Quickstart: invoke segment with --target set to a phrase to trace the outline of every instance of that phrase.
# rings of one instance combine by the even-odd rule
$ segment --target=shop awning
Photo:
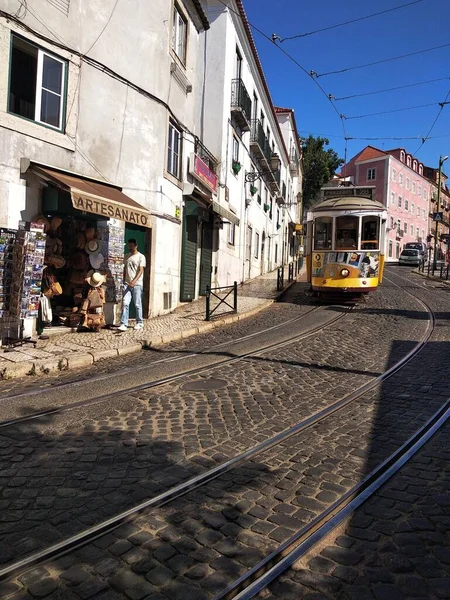
[[[212,201],[211,207],[214,212],[225,219],[238,226],[240,222],[239,218],[232,212],[221,205],[217,201]]]
[[[44,179],[64,188],[70,193],[73,207],[81,211],[99,215],[108,218],[113,218],[144,227],[151,228],[151,213],[145,208],[126,195],[115,186],[102,183],[33,163],[29,167],[35,174]]]

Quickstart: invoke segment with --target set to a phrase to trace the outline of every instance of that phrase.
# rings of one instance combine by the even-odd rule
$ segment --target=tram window
[[[357,245],[358,231],[358,217],[346,216],[336,217],[336,248],[348,249],[351,250],[356,249]]]
[[[315,219],[315,230],[314,245],[314,249],[318,250],[321,249],[331,249],[332,235],[332,217],[320,217]]]
[[[379,248],[379,218],[372,216],[367,216],[362,218],[362,229],[361,250],[373,250]]]

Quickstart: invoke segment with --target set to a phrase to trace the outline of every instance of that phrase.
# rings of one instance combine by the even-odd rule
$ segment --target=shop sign
[[[352,196],[365,197],[373,199],[374,186],[353,187],[342,186],[344,187],[336,187],[322,188],[322,193],[324,201],[329,198],[344,197]]]
[[[116,219],[144,227],[151,227],[150,220],[150,215],[133,207],[113,202],[104,198],[87,196],[76,191],[72,191],[71,195],[73,207],[79,210],[103,216],[107,218]]]
[[[209,189],[215,193],[217,193],[217,186],[218,180],[217,176],[207,165],[199,156],[194,153],[190,157],[190,174],[204,185]]]
[[[175,216],[178,220],[180,218],[181,214],[181,210],[179,206],[175,207]]]
[[[295,231],[298,232],[302,232],[303,228],[302,224],[297,224],[299,223],[295,224]]]

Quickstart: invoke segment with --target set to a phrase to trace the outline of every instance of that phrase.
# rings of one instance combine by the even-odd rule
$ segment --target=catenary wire
[[[373,95],[409,88],[423,85],[427,84],[441,81],[450,80],[450,77],[444,77],[440,78],[434,79],[394,87],[362,93],[347,96],[339,97],[332,96],[335,101],[339,101],[368,96]]]
[[[339,74],[350,71],[365,68],[372,66],[406,58],[413,56],[430,52],[444,48],[449,47],[450,43],[446,43],[448,44],[444,44],[430,48],[425,49],[412,52],[406,54],[379,60],[354,66],[322,73],[318,73],[314,72],[314,76],[317,78],[335,74]]]
[[[309,36],[319,33],[331,30],[336,28],[341,27],[372,18],[381,15],[402,9],[419,3],[424,0],[415,0],[409,3],[398,6],[375,13],[361,17],[336,24],[315,30],[288,37],[280,38],[274,34],[276,38],[278,38],[280,42],[284,42],[290,40],[292,40]]]
[[[435,102],[429,103],[410,107],[406,107],[384,111],[366,114],[354,116],[343,116],[347,120],[352,120],[365,118],[375,116],[401,112],[413,110],[422,108],[427,107],[440,105],[440,103]]]

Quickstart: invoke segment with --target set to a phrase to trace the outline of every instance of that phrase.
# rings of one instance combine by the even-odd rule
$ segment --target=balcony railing
[[[195,152],[209,168],[212,172],[216,173],[218,162],[211,152],[207,149],[205,145],[201,143],[198,137],[195,141],[195,146],[194,150]]]
[[[232,113],[242,131],[249,131],[250,127],[252,104],[250,97],[242,80],[240,79],[232,79],[231,108]]]
[[[258,149],[261,155],[266,159],[269,170],[272,152],[268,139],[264,131],[264,129],[259,119],[254,119],[251,123],[251,144]]]

